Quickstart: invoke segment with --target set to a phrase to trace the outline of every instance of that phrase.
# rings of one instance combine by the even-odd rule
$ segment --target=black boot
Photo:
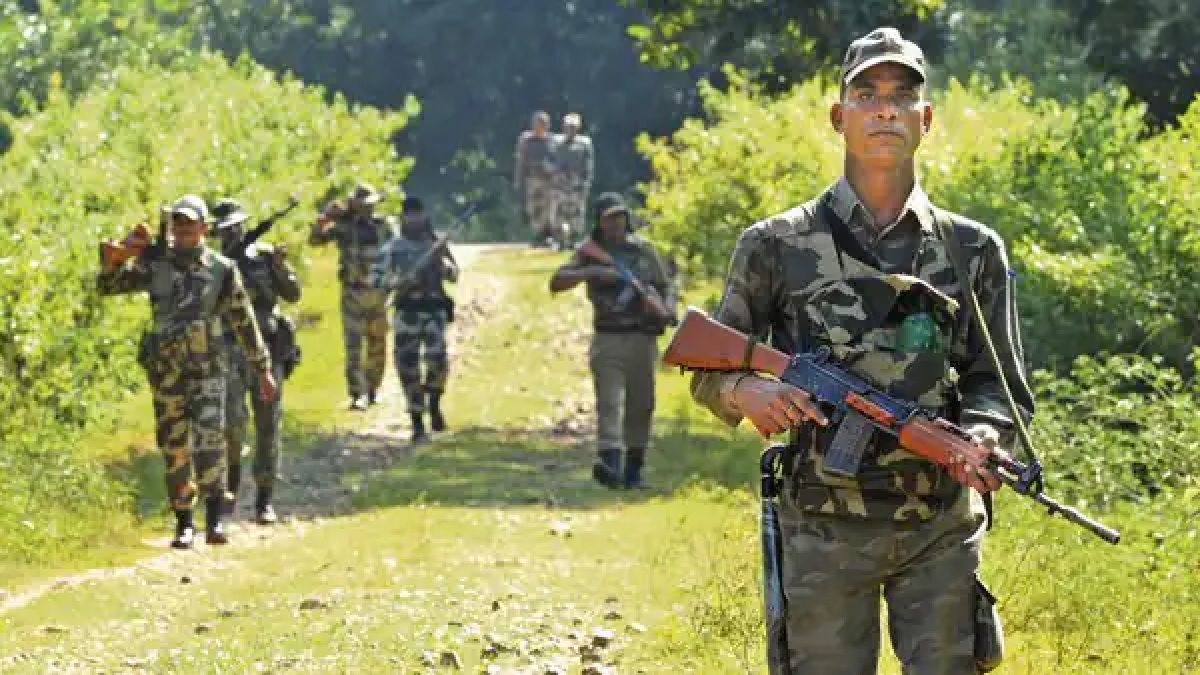
[[[233,515],[236,511],[236,504],[237,498],[240,488],[242,473],[242,468],[240,464],[229,464],[227,472],[227,482],[224,497],[224,506],[226,515]]]
[[[189,509],[185,510],[175,509],[176,523],[175,535],[170,544],[171,547],[177,549],[188,549],[192,548],[194,540],[194,525],[192,511]]]
[[[625,455],[624,478],[624,487],[627,489],[643,489],[645,486],[642,480],[641,472],[644,464],[645,454],[645,448],[628,448]]]
[[[259,487],[257,491],[255,505],[256,523],[263,525],[270,525],[277,522],[277,516],[272,504],[272,487]]]
[[[428,436],[425,430],[423,419],[423,414],[419,412],[415,412],[410,414],[412,425],[412,443],[415,444],[428,440]]]
[[[209,496],[206,500],[206,533],[205,540],[207,544],[214,545],[222,545],[228,543],[228,537],[223,520],[221,498]]]
[[[620,460],[620,450],[614,449],[602,449],[597,452],[599,461],[593,465],[593,478],[600,484],[613,489],[620,487],[621,483]]]
[[[430,392],[429,396],[430,418],[432,431],[441,432],[446,429],[445,421],[441,411],[440,404],[442,392]]]

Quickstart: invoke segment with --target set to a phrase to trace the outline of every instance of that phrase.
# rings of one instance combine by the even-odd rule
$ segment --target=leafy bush
[[[157,217],[157,205],[190,191],[212,200],[228,194],[240,198],[253,213],[261,214],[296,191],[314,210],[329,197],[346,192],[359,177],[389,186],[403,178],[411,163],[396,159],[389,139],[407,122],[407,115],[348,105],[339,98],[327,104],[322,91],[276,75],[245,59],[232,65],[215,56],[198,57],[195,71],[171,72],[156,67],[114,69],[111,78],[71,103],[64,93],[51,87],[43,110],[26,117],[3,116],[4,125],[13,131],[13,144],[0,161],[0,383],[0,445],[5,449],[0,471],[6,486],[0,497],[0,532],[13,532],[21,520],[33,531],[21,548],[4,554],[36,560],[43,545],[56,538],[84,537],[71,513],[118,499],[75,445],[88,422],[104,422],[107,406],[143,380],[133,358],[140,320],[148,315],[145,297],[99,298],[94,291],[98,240],[123,236],[134,222]],[[304,228],[284,223],[271,235],[302,253]]]

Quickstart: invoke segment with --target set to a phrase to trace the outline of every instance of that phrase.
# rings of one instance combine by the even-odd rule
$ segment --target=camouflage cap
[[[200,196],[188,194],[181,197],[173,204],[170,210],[171,215],[179,214],[195,221],[208,221],[208,210],[205,202]]]
[[[593,203],[594,214],[597,220],[610,214],[621,212],[628,213],[628,208],[624,200],[620,194],[613,192],[606,192],[597,196]]]
[[[350,195],[349,199],[360,203],[370,205],[376,204],[381,201],[383,197],[374,187],[367,183],[363,182],[358,184],[354,190]]]
[[[841,82],[843,87],[868,68],[884,62],[893,62],[907,67],[917,74],[923,83],[926,79],[925,60],[923,52],[919,46],[903,38],[897,29],[889,27],[880,27],[853,41],[846,51],[841,71]]]
[[[215,227],[218,229],[232,227],[245,221],[249,218],[248,214],[239,202],[233,199],[227,198],[223,198],[216,203],[211,211],[216,220]]]

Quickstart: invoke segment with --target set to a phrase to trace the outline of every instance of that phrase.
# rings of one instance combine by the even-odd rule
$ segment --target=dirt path
[[[353,513],[352,499],[373,474],[411,455],[414,450],[408,440],[409,425],[403,410],[403,396],[389,362],[389,375],[385,378],[380,405],[360,429],[340,429],[318,439],[301,453],[290,456],[276,502],[285,515],[274,528],[256,527],[249,519],[253,507],[244,500],[229,529],[237,548],[259,547],[282,537],[301,537],[312,528],[322,526],[328,518]],[[168,551],[124,567],[100,568],[54,578],[15,593],[0,593],[0,615],[21,608],[50,593],[67,591],[83,584],[126,577],[141,572],[163,575],[202,576],[230,563],[212,560],[200,537],[193,551]],[[456,319],[447,338],[451,358],[467,344],[474,331],[496,311],[507,291],[505,279],[491,275],[465,274],[456,294]],[[490,251],[510,249],[521,245],[456,245],[453,250],[461,270],[468,270],[481,255]],[[165,549],[170,539],[165,536],[143,541],[148,547]]]

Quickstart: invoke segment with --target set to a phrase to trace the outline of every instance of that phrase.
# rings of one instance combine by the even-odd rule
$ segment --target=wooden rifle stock
[[[664,363],[688,369],[703,370],[749,370],[768,373],[781,378],[791,361],[789,356],[769,346],[756,341],[752,343],[746,334],[717,322],[695,307],[688,307],[683,319],[674,333],[662,359]]]

